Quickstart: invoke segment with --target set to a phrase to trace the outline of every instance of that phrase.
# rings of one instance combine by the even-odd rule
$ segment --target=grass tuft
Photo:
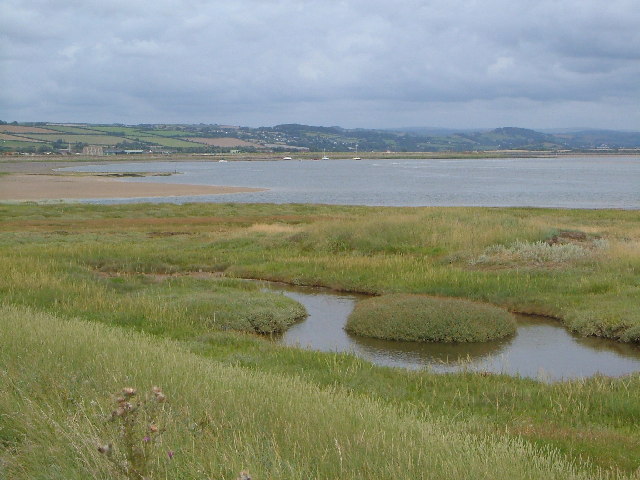
[[[372,298],[359,302],[349,317],[345,328],[351,333],[364,336],[392,340],[432,342],[482,342],[502,338],[515,333],[516,325],[513,316],[505,310],[494,306],[457,299],[434,298],[420,295],[395,294]]]

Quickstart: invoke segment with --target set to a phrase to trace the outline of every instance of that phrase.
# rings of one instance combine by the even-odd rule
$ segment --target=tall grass
[[[58,478],[123,478],[123,473],[96,448],[113,437],[107,421],[113,400],[111,394],[126,386],[145,388],[161,384],[168,404],[156,422],[164,429],[159,450],[147,460],[152,478],[235,478],[240,470],[248,470],[255,479],[341,478],[510,479],[516,478],[565,479],[600,478],[603,474],[589,474],[552,449],[537,448],[518,440],[506,440],[493,435],[474,434],[474,425],[467,422],[447,422],[429,417],[417,419],[401,409],[359,396],[355,397],[338,391],[323,391],[298,378],[254,372],[213,362],[191,354],[178,344],[93,323],[67,320],[22,308],[2,307],[0,317],[1,364],[0,401],[0,475],[11,479]]]

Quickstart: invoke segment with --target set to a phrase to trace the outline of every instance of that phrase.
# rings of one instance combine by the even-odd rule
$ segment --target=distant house
[[[102,146],[90,145],[88,146],[83,147],[82,154],[85,155],[96,156],[100,156],[105,155],[104,149]]]

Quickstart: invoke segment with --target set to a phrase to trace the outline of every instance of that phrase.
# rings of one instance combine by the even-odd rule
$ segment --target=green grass
[[[586,470],[552,449],[537,447],[520,440],[479,433],[471,421],[447,421],[428,414],[418,419],[408,410],[337,390],[323,390],[295,377],[261,373],[222,364],[188,353],[181,345],[103,326],[58,318],[24,309],[3,306],[0,317],[2,377],[0,384],[0,475],[10,479],[57,478],[126,478],[96,447],[111,442],[116,460],[122,461],[124,442],[108,421],[114,397],[124,386],[144,390],[160,385],[168,398],[153,422],[164,431],[148,448],[146,462],[152,478],[235,478],[239,470],[247,470],[256,478],[336,478],[513,479],[582,479],[602,477],[595,471]]]
[[[449,299],[403,294],[391,294],[360,301],[350,315],[345,328],[351,333],[362,336],[392,340],[430,342],[482,342],[506,337],[515,333],[516,329],[515,320],[509,312],[494,306],[457,299]]]

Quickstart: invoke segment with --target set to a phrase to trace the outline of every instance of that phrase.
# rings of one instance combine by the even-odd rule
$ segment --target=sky
[[[507,126],[543,129],[584,127],[640,131],[640,5],[637,0],[313,0],[1,0],[0,5],[0,120],[105,123],[215,123],[256,127],[290,123],[358,128],[393,128],[413,126],[456,128],[491,128]]]

